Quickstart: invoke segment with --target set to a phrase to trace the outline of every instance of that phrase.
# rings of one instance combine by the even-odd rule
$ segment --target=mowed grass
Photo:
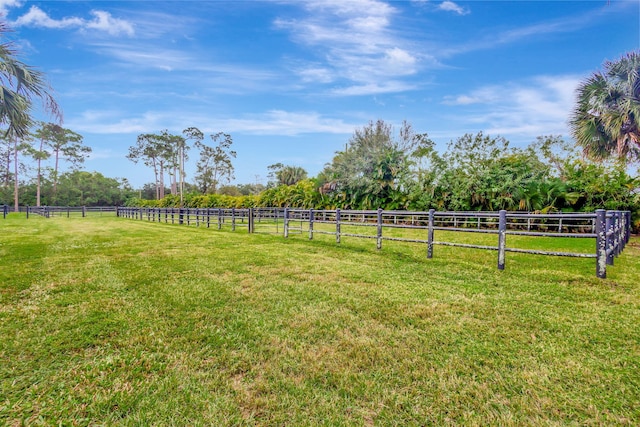
[[[309,242],[305,235],[280,236],[152,223],[108,217],[27,219],[13,213],[0,223],[0,425],[323,425],[334,426],[407,425],[638,425],[640,418],[640,244],[635,238],[602,281],[596,278],[594,259],[559,258],[507,253],[507,270],[497,271],[497,252],[436,246],[433,259],[427,260],[425,245],[385,242],[381,251],[375,250],[375,241],[346,238],[337,246],[333,236],[318,236]],[[590,251],[593,240],[560,239],[553,242],[530,240],[532,247],[576,247],[576,251]],[[529,243],[514,236],[507,239],[525,248]]]

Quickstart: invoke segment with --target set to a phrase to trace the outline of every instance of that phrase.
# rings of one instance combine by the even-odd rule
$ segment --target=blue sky
[[[22,60],[45,72],[64,113],[64,126],[81,134],[94,151],[84,168],[113,177],[126,177],[136,187],[153,180],[153,171],[124,158],[138,134],[166,130],[176,133],[194,125],[207,134],[225,132],[232,135],[236,152],[236,183],[267,182],[267,166],[276,162],[304,167],[313,177],[345,146],[354,130],[380,118],[398,127],[405,119],[419,132],[427,132],[442,152],[449,141],[471,131],[504,136],[515,145],[526,145],[540,135],[561,134],[568,137],[567,124],[576,85],[605,62],[640,48],[640,2],[614,0],[570,1],[384,1],[380,0],[140,1],[38,1],[0,0],[0,13],[14,30],[11,37],[22,52]],[[197,155],[192,151],[187,180],[192,180]]]

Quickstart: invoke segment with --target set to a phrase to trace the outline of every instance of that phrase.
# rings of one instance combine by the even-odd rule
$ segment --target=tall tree
[[[44,123],[40,123],[40,126],[34,134],[35,138],[39,141],[39,150],[34,149],[32,155],[37,163],[36,199],[36,206],[41,206],[41,192],[42,170],[42,161],[47,159],[50,157],[50,153],[45,150],[45,146],[54,139],[53,134],[53,126],[55,125]]]
[[[61,159],[69,163],[72,170],[78,169],[89,155],[93,149],[83,144],[83,139],[82,135],[53,123],[48,123],[41,126],[45,131],[40,135],[48,138],[44,141],[51,149],[51,153],[54,159],[54,165],[52,173],[53,189],[53,203],[56,203],[56,197],[60,163]]]
[[[346,207],[367,209],[376,208],[398,209],[406,207],[406,200],[404,200],[404,186],[412,172],[411,168],[416,156],[420,155],[424,146],[429,142],[427,135],[415,133],[410,124],[404,121],[397,135],[394,135],[392,126],[379,119],[360,129],[356,130],[345,150],[337,153],[331,164],[326,166],[322,175],[335,184],[336,203]]]
[[[176,195],[178,191],[178,175],[183,173],[181,166],[186,155],[186,141],[184,136],[169,133],[168,130],[163,130],[157,137],[156,143],[160,154],[159,160],[161,180],[164,183],[163,175],[163,171],[166,170],[169,176],[170,184],[170,191],[172,195]]]
[[[195,145],[200,149],[200,158],[197,164],[197,170],[196,181],[200,189],[204,193],[215,193],[218,187],[221,182],[230,182],[234,177],[234,167],[231,160],[236,157],[236,152],[230,149],[233,141],[230,135],[222,132],[211,135],[211,139],[217,145],[211,146],[205,144],[197,140]]]
[[[129,152],[127,158],[136,164],[141,161],[147,166],[151,167],[154,173],[155,195],[156,199],[161,199],[164,195],[164,165],[166,161],[166,150],[165,141],[161,135],[157,134],[142,134],[137,137],[136,145],[129,147]]]
[[[13,172],[14,192],[14,211],[17,212],[19,211],[19,195],[20,185],[19,174],[21,167],[24,169],[24,166],[20,164],[19,159],[19,154],[22,152],[27,151],[31,149],[29,142],[30,136],[27,134],[23,139],[19,139],[16,135],[9,137],[12,142],[12,150],[14,173]]]
[[[179,182],[180,206],[183,206],[184,201],[184,197],[185,169],[185,163],[188,158],[187,153],[190,148],[187,141],[193,141],[194,144],[201,142],[204,138],[204,134],[196,127],[189,127],[183,131],[184,143],[179,148],[179,167],[180,171]]]
[[[17,138],[22,138],[28,135],[32,122],[33,99],[40,99],[46,110],[59,120],[62,118],[61,111],[52,94],[49,86],[46,81],[43,73],[17,59],[17,52],[12,43],[4,41],[0,45],[0,125],[5,128],[5,132]],[[5,24],[0,21],[0,37],[5,38],[9,30]]]
[[[614,155],[625,162],[640,160],[640,53],[632,52],[615,61],[604,62],[604,71],[595,73],[577,87],[577,103],[569,122],[572,133],[576,141],[588,156],[595,159],[604,159]]]

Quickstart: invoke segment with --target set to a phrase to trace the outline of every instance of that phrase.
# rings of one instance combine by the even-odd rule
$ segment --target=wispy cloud
[[[340,81],[351,81],[359,89],[350,91],[334,90],[333,93],[356,94],[370,94],[381,93],[380,88],[386,80],[416,74],[420,65],[420,57],[415,54],[410,47],[410,43],[404,40],[393,31],[391,21],[398,11],[389,4],[377,0],[327,1],[312,0],[304,3],[294,3],[303,6],[308,15],[299,18],[289,19],[280,18],[275,21],[275,27],[291,32],[294,41],[314,49],[321,62],[296,69],[304,82],[332,83]]]
[[[448,46],[438,49],[438,57],[443,58],[475,51],[491,49],[499,46],[517,43],[532,38],[538,38],[553,34],[570,33],[579,31],[592,25],[592,23],[601,18],[604,12],[600,9],[592,9],[583,13],[530,24],[529,25],[492,33],[486,36],[480,35],[474,39],[462,44],[452,46]]]
[[[66,125],[80,132],[110,134],[132,134],[150,132],[156,132],[163,129],[179,132],[183,129],[194,124],[202,123],[200,128],[204,133],[221,131],[255,135],[278,135],[289,136],[314,133],[343,134],[350,134],[360,124],[352,123],[347,123],[343,120],[324,116],[316,112],[294,112],[279,110],[272,110],[259,114],[244,115],[240,117],[214,117],[178,111],[151,111],[132,117],[124,117],[120,111],[99,111],[89,110],[84,112],[78,117],[71,118],[67,121]],[[216,123],[209,127],[208,123]]]
[[[539,76],[524,82],[513,82],[498,86],[494,85],[479,88],[469,93],[445,97],[442,104],[456,106],[456,120],[464,127],[472,127],[483,129],[486,133],[507,136],[534,138],[539,135],[548,134],[567,134],[567,120],[575,100],[575,89],[581,80],[580,76],[569,75],[565,76]]]
[[[341,119],[325,117],[318,113],[314,112],[291,112],[279,110],[273,110],[263,114],[237,119],[237,118],[216,120],[216,123],[220,123],[222,127],[231,131],[250,134],[271,135],[285,135],[289,136],[296,135],[314,133],[345,134],[350,134],[358,125],[346,123]]]
[[[470,13],[468,9],[464,8],[457,4],[452,1],[446,0],[448,1],[443,1],[438,7],[439,10],[447,11],[449,12],[453,12],[459,15],[465,15],[469,13]]]
[[[342,88],[333,88],[330,93],[334,95],[346,96],[369,95],[404,92],[415,89],[415,85],[410,84],[399,81],[385,81],[387,82],[376,83],[372,83],[361,85],[354,85]]]
[[[93,15],[93,19],[86,19],[74,16],[57,19],[52,18],[44,11],[36,6],[31,6],[29,11],[15,20],[14,25],[18,27],[25,26],[39,27],[53,29],[75,28],[83,30],[95,30],[107,33],[114,36],[121,35],[133,36],[135,32],[132,24],[125,20],[113,17],[109,12],[97,10],[93,10],[89,13]],[[16,5],[15,1],[10,5]]]

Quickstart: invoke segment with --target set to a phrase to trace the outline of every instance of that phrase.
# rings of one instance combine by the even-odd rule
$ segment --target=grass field
[[[29,219],[13,214],[0,222],[0,425],[323,425],[332,426],[409,425],[639,425],[640,417],[640,242],[636,237],[602,280],[595,278],[595,260],[507,254],[507,270],[498,272],[495,252],[437,246],[433,259],[426,260],[424,246],[389,242],[378,252],[373,241],[344,238],[340,246],[331,235],[307,240],[305,235],[280,236],[152,223],[108,217]],[[554,244],[589,251],[593,240],[559,239]],[[549,247],[544,240],[535,240],[536,247]],[[523,248],[530,243],[509,238]]]

